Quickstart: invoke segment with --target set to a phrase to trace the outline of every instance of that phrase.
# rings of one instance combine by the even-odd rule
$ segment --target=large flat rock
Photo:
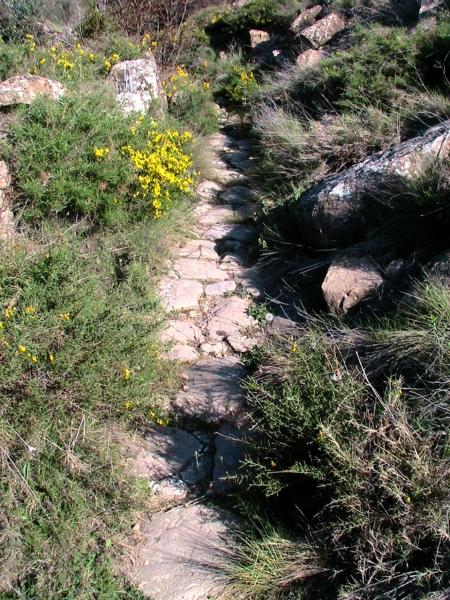
[[[192,280],[213,282],[226,280],[228,277],[226,273],[218,267],[218,265],[208,260],[200,260],[188,258],[181,258],[174,262],[172,267],[173,271],[177,273],[181,280]]]
[[[218,573],[220,568],[227,556],[227,549],[233,540],[233,535],[237,529],[237,522],[231,513],[204,506],[195,505],[176,508],[156,516],[142,525],[141,541],[134,553],[137,558],[128,575],[141,592],[153,600],[211,600],[220,589]]]
[[[248,315],[248,311],[250,304],[249,300],[235,296],[230,296],[222,300],[214,309],[207,327],[209,339],[213,341],[218,341],[242,333],[242,329],[253,328],[257,325],[257,321]]]
[[[197,308],[199,299],[203,293],[203,287],[200,282],[192,280],[182,280],[168,277],[163,279],[160,283],[159,289],[161,301],[164,307],[168,311],[176,310],[179,311],[185,311]]]
[[[211,260],[215,261],[218,259],[218,255],[215,249],[215,241],[200,239],[198,240],[190,240],[181,247],[178,252],[179,256],[183,258],[198,259]]]
[[[244,365],[235,357],[221,358],[214,358],[210,357],[200,359],[187,370],[185,388],[178,393],[172,404],[174,411],[186,417],[195,418],[207,423],[234,422],[239,421],[243,415],[245,403],[245,394],[240,385],[245,375]]]

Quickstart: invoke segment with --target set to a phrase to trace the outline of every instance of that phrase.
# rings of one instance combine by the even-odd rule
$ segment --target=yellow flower
[[[46,63],[46,58],[44,57],[40,59],[39,63],[42,65]]]
[[[33,41],[34,40],[34,36],[30,34],[26,34],[25,38],[30,41]]]
[[[33,364],[36,364],[38,362],[38,358],[34,355],[31,355],[30,359]]]
[[[294,342],[291,348],[291,352],[293,353],[297,353],[298,351],[298,344],[295,342]]]
[[[88,56],[89,61],[94,62],[96,57],[95,54],[91,53]]]
[[[1,320],[0,322],[0,329],[1,331],[4,327],[4,324]]]
[[[155,48],[158,46],[158,42],[156,41],[152,41],[151,45],[154,49]]]
[[[48,361],[50,364],[54,364],[55,360],[54,355],[52,353],[48,353]]]
[[[110,58],[110,60],[114,62],[118,62],[120,59],[120,55],[116,53],[113,53]]]
[[[123,378],[126,382],[127,381],[129,380],[131,376],[131,372],[129,368],[125,368],[123,372]]]
[[[69,321],[71,316],[69,312],[65,312],[60,314],[59,313],[59,318],[64,321]]]
[[[104,148],[96,148],[94,149],[94,153],[95,157],[100,159],[106,157],[104,156],[108,156],[110,152],[110,148],[106,147]]]
[[[4,314],[6,319],[10,319],[13,318],[16,312],[16,308],[14,307],[9,307],[5,309]]]
[[[271,460],[271,467],[274,468],[278,465],[277,464],[274,460]]]
[[[132,401],[126,401],[123,406],[125,410],[131,410],[129,409],[133,408],[134,404]]]
[[[19,345],[18,348],[18,352],[22,354],[26,353],[27,349],[26,346],[22,345]]]
[[[107,71],[111,70],[112,66],[111,62],[107,60],[106,61],[105,59],[104,64],[106,71]]]
[[[203,85],[204,89],[207,90],[211,87],[210,86],[209,82],[204,82]]]
[[[25,314],[31,315],[36,314],[37,310],[35,306],[31,305],[30,305],[26,307],[25,308],[24,310]]]

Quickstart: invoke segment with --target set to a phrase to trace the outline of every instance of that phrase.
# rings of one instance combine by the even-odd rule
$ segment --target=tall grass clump
[[[310,320],[293,335],[274,337],[258,355],[256,372],[247,383],[252,433],[249,457],[241,471],[241,480],[272,516],[282,521],[298,539],[306,536],[308,543],[298,543],[298,561],[316,552],[316,568],[331,569],[329,578],[321,574],[317,586],[300,583],[299,598],[313,598],[318,589],[324,589],[323,596],[357,599],[428,597],[428,593],[445,591],[450,584],[448,511],[450,504],[449,415],[450,349],[449,342],[450,288],[447,280],[430,277],[413,288],[397,317],[386,317],[364,328],[352,329],[336,321]],[[254,552],[240,558],[242,570],[252,581],[245,585],[251,590],[258,570],[251,565],[259,554]],[[299,585],[293,583],[286,588],[277,583],[266,598],[289,597]],[[264,540],[260,538],[260,553],[265,557]],[[244,586],[245,576],[237,579]],[[245,542],[238,552],[245,552]]]

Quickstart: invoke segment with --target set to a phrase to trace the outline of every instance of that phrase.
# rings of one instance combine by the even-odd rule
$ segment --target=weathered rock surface
[[[327,248],[352,243],[364,233],[366,225],[364,216],[378,190],[386,190],[391,185],[396,186],[405,185],[415,177],[419,176],[431,161],[445,159],[450,154],[450,119],[428,130],[422,135],[394,146],[386,151],[374,155],[344,172],[328,178],[312,188],[300,198],[294,210],[294,214],[303,240],[314,247]]]
[[[241,387],[241,383],[245,375],[245,371],[239,359],[232,357],[227,358],[202,358],[188,368],[186,375],[187,379],[183,390],[178,393],[172,404],[173,409],[178,413],[184,416],[199,419],[206,423],[237,422],[242,418],[245,404],[245,395]]]
[[[448,0],[422,0],[420,4],[419,15],[419,20],[423,20],[433,16],[444,10],[448,10],[450,6]]]
[[[177,342],[183,344],[199,345],[203,340],[203,336],[201,330],[196,325],[189,321],[173,320],[169,320],[167,328],[161,333],[160,338],[161,342]]]
[[[14,216],[8,198],[8,189],[11,183],[11,177],[7,163],[3,161],[0,161],[0,241],[8,239],[14,235],[15,227]]]
[[[129,574],[131,581],[139,588],[141,592],[154,600],[206,600],[214,597],[214,593],[220,589],[217,574],[227,555],[226,551],[233,539],[233,535],[237,527],[237,522],[231,513],[201,505],[193,505],[175,508],[159,515],[141,525],[141,540],[134,553],[139,558],[131,568]]]
[[[202,198],[207,200],[211,200],[215,198],[218,193],[223,189],[220,185],[213,181],[205,180],[199,184],[196,191],[198,195]]]
[[[291,25],[291,29],[293,33],[298,33],[304,28],[312,25],[323,10],[323,7],[319,5],[316,5],[301,12],[294,20]]]
[[[323,293],[328,306],[333,313],[338,314],[345,314],[363,301],[372,296],[378,291],[383,284],[384,280],[377,267],[371,259],[362,257],[340,255],[333,262],[329,269],[322,286]]]
[[[326,57],[326,53],[321,49],[318,50],[314,49],[309,49],[304,52],[297,57],[296,62],[297,66],[301,69],[311,68],[316,66]]]
[[[221,282],[210,284],[205,287],[205,295],[208,297],[218,296],[222,296],[234,292],[236,289],[236,282],[233,280],[226,280]]]
[[[13,77],[0,83],[0,106],[7,106],[19,104],[31,104],[35,98],[41,95],[45,95],[56,101],[64,94],[65,90],[64,86],[60,83],[43,77],[25,74]]]
[[[176,310],[183,311],[197,308],[199,299],[203,293],[203,287],[200,282],[193,280],[182,280],[166,277],[160,283],[159,289],[161,301],[164,307],[168,311]]]
[[[157,100],[160,104],[164,104],[165,98],[159,78],[158,68],[155,59],[150,55],[144,59],[139,59],[120,62],[113,66],[106,80],[112,85],[116,93],[117,100],[125,113],[136,112],[143,113],[147,112],[153,100]]]
[[[220,269],[218,267],[214,262],[206,260],[200,260],[188,258],[181,258],[174,263],[172,268],[182,280],[213,281],[223,281],[229,278],[228,277],[227,273]]]
[[[200,240],[190,240],[184,244],[182,248],[179,249],[178,253],[181,258],[199,259],[216,261],[218,259],[218,255],[215,249],[215,242],[208,240],[198,239]]]
[[[310,26],[302,30],[300,34],[302,38],[305,38],[315,48],[319,48],[328,42],[338,33],[345,29],[346,25],[345,19],[340,15],[336,13],[332,13]]]
[[[252,29],[249,31],[250,41],[251,47],[255,49],[256,48],[261,44],[269,41],[270,39],[270,35],[268,32],[261,30]]]

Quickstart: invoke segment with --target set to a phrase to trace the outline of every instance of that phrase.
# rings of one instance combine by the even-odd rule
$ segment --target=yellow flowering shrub
[[[147,133],[147,143],[143,149],[136,149],[129,144],[123,147],[123,153],[128,156],[136,174],[136,186],[135,197],[144,199],[149,205],[153,213],[154,218],[160,218],[165,211],[182,195],[190,194],[194,183],[193,162],[192,156],[185,150],[186,146],[192,139],[192,135],[188,132],[181,133],[175,130],[161,130],[155,122]]]

